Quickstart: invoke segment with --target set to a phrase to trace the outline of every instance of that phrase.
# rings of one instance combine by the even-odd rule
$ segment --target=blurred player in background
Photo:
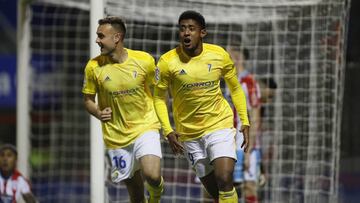
[[[261,149],[259,137],[261,132],[261,100],[260,102],[261,95],[259,85],[252,74],[246,69],[246,61],[249,57],[249,50],[244,47],[241,51],[241,46],[231,46],[227,48],[234,62],[237,71],[239,80],[244,90],[246,97],[248,111],[251,125],[250,129],[249,150],[248,152],[244,153],[240,146],[243,140],[242,137],[241,132],[237,131],[236,139],[237,153],[237,157],[238,161],[236,162],[234,174],[234,183],[238,193],[245,198],[245,203],[254,203],[258,202],[258,187],[260,182],[262,186],[265,184],[264,168],[261,161]],[[234,126],[238,129],[240,129],[242,125],[241,121],[238,117],[234,107]]]
[[[260,128],[261,128],[260,133],[261,137],[259,140],[269,139],[269,137],[265,135],[265,137],[263,137],[265,132],[273,130],[273,126],[266,121],[265,119],[270,117],[268,109],[267,109],[269,104],[270,106],[273,101],[275,96],[275,92],[277,88],[277,84],[273,78],[271,77],[266,77],[259,79],[259,83],[261,95],[261,118],[262,120]],[[264,148],[264,146],[260,148],[261,161],[260,164],[260,169],[259,186],[263,187],[267,181],[265,168],[267,168],[270,166],[265,166],[264,162],[265,163],[269,163],[269,160],[273,159],[272,154],[272,147],[274,144],[272,140],[271,138],[270,141],[267,141],[268,145],[267,149]]]
[[[156,114],[154,108],[150,87],[154,81],[155,62],[152,56],[145,52],[132,50],[125,48],[123,43],[126,31],[125,23],[119,18],[115,17],[108,17],[103,19],[99,20],[96,43],[98,44],[101,50],[101,55],[89,61],[85,69],[85,78],[82,92],[84,93],[84,105],[88,112],[100,120],[102,124],[103,137],[112,165],[111,177],[113,182],[117,183],[121,181],[125,182],[129,193],[131,202],[136,203],[146,202],[144,194],[144,185],[143,176],[146,181],[146,187],[150,195],[149,199],[149,203],[159,202],[163,189],[163,181],[160,170],[161,149],[159,133],[160,125]],[[98,97],[98,103],[94,102],[96,94]]]
[[[21,199],[28,203],[34,203],[37,201],[31,191],[30,186],[28,182],[16,168],[17,156],[17,151],[14,145],[6,144],[0,147],[0,203],[18,203]]]
[[[193,11],[184,11],[178,19],[180,46],[162,55],[159,60],[157,73],[155,77],[158,81],[154,92],[155,107],[166,137],[174,153],[179,154],[184,153],[192,167],[206,189],[216,201],[222,202],[237,203],[238,199],[236,191],[233,185],[233,172],[236,159],[235,138],[236,131],[233,127],[233,111],[223,96],[220,87],[220,79],[224,78],[230,90],[232,98],[243,124],[241,130],[244,136],[244,141],[241,145],[246,152],[248,147],[249,127],[250,126],[247,113],[245,95],[238,81],[235,67],[228,53],[222,48],[216,45],[203,43],[203,39],[206,35],[205,19],[200,13]],[[168,87],[173,98],[173,114],[176,128],[176,132],[171,127],[167,110],[166,99]]]

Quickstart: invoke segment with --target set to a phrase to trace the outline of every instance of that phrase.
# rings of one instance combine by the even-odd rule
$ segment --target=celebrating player
[[[154,109],[153,101],[149,86],[153,84],[154,80],[155,63],[153,57],[146,53],[125,48],[123,43],[126,31],[125,23],[119,17],[108,17],[98,21],[97,37],[96,42],[99,46],[101,50],[101,55],[89,61],[85,69],[85,76],[83,89],[85,106],[88,112],[100,120],[102,124],[103,138],[110,158],[112,163],[112,181],[116,183],[124,180],[130,196],[131,202],[138,203],[145,202],[143,176],[146,181],[146,187],[150,195],[149,199],[149,203],[159,202],[163,189],[163,181],[160,170],[160,160],[162,156],[159,135],[160,124]],[[95,102],[96,93],[98,96],[98,103]]]
[[[236,70],[228,53],[222,48],[216,45],[203,43],[203,39],[206,35],[205,19],[200,13],[193,11],[184,11],[178,19],[180,46],[162,55],[158,63],[156,74],[157,84],[154,91],[155,107],[166,137],[174,153],[180,154],[184,152],[192,167],[206,189],[216,201],[238,203],[237,194],[233,185],[233,172],[236,159],[235,144],[235,130],[233,126],[233,111],[222,95],[220,87],[220,78],[224,78],[230,90],[233,101],[239,113],[243,125],[241,130],[245,136],[242,146],[246,152],[248,147],[249,127],[250,126],[247,114],[245,95],[237,79]],[[169,87],[173,100],[173,112],[176,129],[174,132],[170,124],[166,103],[166,94]]]

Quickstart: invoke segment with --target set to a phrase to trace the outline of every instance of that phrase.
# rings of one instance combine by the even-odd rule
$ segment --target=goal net
[[[260,199],[264,202],[338,202],[338,181],[340,142],[340,123],[344,82],[346,33],[350,0],[171,0],[120,0],[106,0],[104,15],[113,15],[122,17],[126,20],[128,32],[125,43],[128,48],[144,50],[150,53],[157,59],[160,55],[178,45],[178,33],[177,21],[179,14],[185,10],[196,10],[203,14],[207,22],[207,35],[204,41],[225,47],[234,45],[248,48],[250,55],[246,65],[258,81],[265,81],[263,86],[277,86],[272,99],[263,104],[263,110],[261,141],[262,154],[268,180],[265,186],[259,189]],[[83,107],[81,91],[84,67],[89,57],[89,32],[96,32],[88,29],[90,12],[89,0],[76,1],[72,0],[35,0],[28,4],[31,13],[30,32],[31,36],[29,69],[31,69],[30,92],[30,125],[31,179],[34,191],[40,202],[90,202],[90,161],[90,155],[89,116]],[[164,158],[162,162],[162,171],[165,181],[165,189],[162,202],[202,202],[203,191],[184,157],[175,157],[166,142],[162,139],[162,147]],[[105,179],[106,191],[106,202],[128,202],[127,192],[124,185],[115,185]]]

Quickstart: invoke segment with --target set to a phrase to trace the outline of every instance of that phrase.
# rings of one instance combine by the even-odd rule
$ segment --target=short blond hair
[[[101,19],[98,22],[99,25],[109,24],[114,28],[120,32],[122,32],[125,36],[126,32],[126,28],[124,20],[119,17],[113,16],[108,16],[108,17]]]

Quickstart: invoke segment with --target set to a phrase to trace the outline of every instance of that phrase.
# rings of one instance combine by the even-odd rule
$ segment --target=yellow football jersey
[[[150,83],[154,84],[154,79],[155,63],[153,57],[145,52],[126,49],[128,56],[127,60],[122,63],[112,63],[108,56],[99,56],[89,61],[85,69],[85,74],[84,83],[82,91],[85,94],[98,94],[98,105],[100,109],[111,107],[112,111],[112,119],[107,122],[102,122],[103,139],[106,147],[112,149],[126,146],[130,144],[140,135],[146,131],[153,130],[160,130],[160,125],[154,108],[153,99],[149,87]]]
[[[157,100],[158,92],[163,91],[169,88],[173,99],[173,114],[176,130],[181,135],[180,140],[184,141],[198,138],[216,130],[233,127],[233,111],[223,96],[220,87],[220,80],[222,76],[226,81],[232,79],[238,87],[242,97],[241,106],[245,111],[241,111],[241,116],[244,125],[250,125],[247,117],[245,96],[237,79],[236,70],[232,61],[228,53],[222,48],[218,46],[204,43],[202,53],[198,56],[194,57],[190,57],[185,54],[180,47],[173,49],[161,56],[157,65],[159,74],[156,76],[157,80],[155,95]],[[165,136],[173,130],[169,125],[165,114],[159,111],[164,109],[158,106],[159,102],[155,102],[157,112],[164,129]]]

